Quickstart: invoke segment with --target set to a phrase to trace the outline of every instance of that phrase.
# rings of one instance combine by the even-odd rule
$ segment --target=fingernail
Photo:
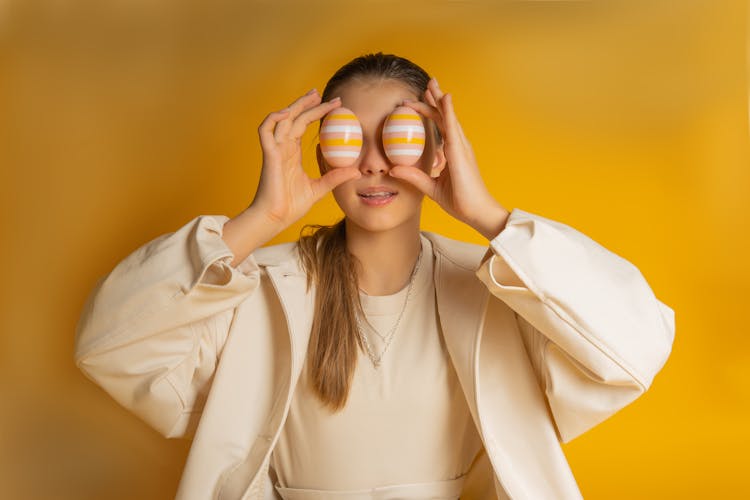
[[[337,97],[332,98],[329,102],[333,102],[340,101],[341,99],[341,98],[337,96]]]
[[[314,88],[312,89],[305,94],[308,95],[312,95],[312,94],[317,92],[317,90],[318,89]]]
[[[433,79],[435,83],[435,85],[439,87],[439,85],[438,81],[434,76]]]

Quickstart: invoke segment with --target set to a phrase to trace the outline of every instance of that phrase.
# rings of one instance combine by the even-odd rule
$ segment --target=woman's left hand
[[[463,131],[455,115],[451,94],[442,92],[437,82],[433,77],[429,83],[425,95],[426,102],[407,100],[403,104],[435,122],[443,138],[443,146],[447,164],[438,177],[434,179],[420,169],[406,166],[395,166],[390,169],[390,175],[408,182],[431,198],[452,216],[474,228],[488,239],[492,239],[504,228],[509,212],[492,197],[481,177],[472,148]]]

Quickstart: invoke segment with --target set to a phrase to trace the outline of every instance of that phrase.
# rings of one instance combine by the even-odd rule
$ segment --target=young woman
[[[264,161],[254,202],[236,217],[202,215],[134,251],[96,285],[78,325],[75,360],[83,373],[165,436],[194,439],[176,498],[392,499],[579,498],[580,493],[560,446],[612,415],[645,392],[670,355],[674,334],[674,311],[657,299],[637,268],[570,226],[516,208],[510,212],[489,194],[447,93],[417,65],[400,57],[379,53],[358,57],[341,68],[328,82],[321,97],[314,89],[265,119],[259,129]],[[331,167],[318,146],[319,178],[310,178],[301,167],[300,139],[308,126],[344,105],[362,124],[362,149],[351,167]],[[427,130],[423,154],[414,166],[396,165],[388,159],[381,140],[386,117],[402,104],[419,113]],[[292,243],[262,246],[299,218],[330,190],[346,217]],[[488,245],[473,245],[419,230],[423,195],[486,237]]]

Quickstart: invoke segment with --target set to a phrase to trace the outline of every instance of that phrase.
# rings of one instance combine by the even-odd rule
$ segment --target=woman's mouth
[[[374,191],[372,192],[358,193],[358,195],[363,202],[367,205],[372,206],[381,206],[385,205],[389,203],[397,196],[397,192],[389,191]]]

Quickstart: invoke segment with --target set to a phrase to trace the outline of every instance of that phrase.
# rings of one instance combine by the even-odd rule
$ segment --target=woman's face
[[[361,123],[363,136],[361,153],[353,166],[342,168],[358,168],[362,174],[360,178],[343,183],[333,190],[334,197],[349,221],[365,230],[374,232],[388,230],[407,224],[419,225],[423,194],[409,183],[389,176],[390,169],[394,166],[386,156],[381,138],[382,130],[387,116],[406,99],[418,100],[418,96],[404,83],[394,79],[381,80],[370,79],[350,81],[342,85],[334,95],[341,97],[342,106],[353,111]],[[424,152],[418,162],[412,168],[419,168],[428,175],[437,175],[444,164],[441,147],[436,142],[432,123],[426,123],[426,140]],[[374,188],[396,194],[386,199],[361,196],[365,191]],[[321,175],[331,168],[325,161],[318,146],[317,157]]]

